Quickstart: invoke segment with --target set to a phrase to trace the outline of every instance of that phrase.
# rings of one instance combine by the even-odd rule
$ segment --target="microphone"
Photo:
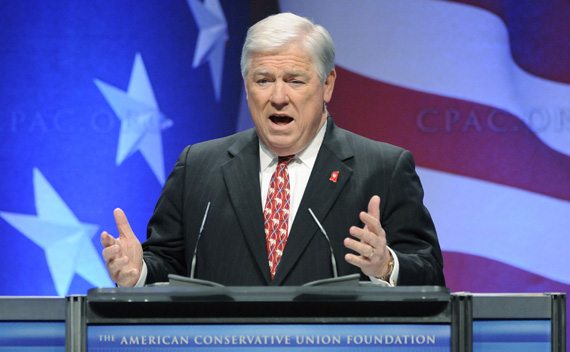
[[[336,278],[338,277],[337,268],[336,262],[333,249],[332,244],[325,230],[311,209],[312,208],[308,208],[308,210],[317,224],[325,238],[329,246],[331,255],[331,264],[333,273],[333,277]]]
[[[191,265],[191,269],[190,276],[188,277],[172,274],[168,275],[169,280],[169,284],[173,286],[210,286],[219,287],[224,286],[217,283],[211,281],[198,279],[194,278],[197,256],[198,245],[203,232],[205,223],[207,218],[210,206],[210,202],[208,202],[198,235],[197,236],[196,242],[193,253]]]
[[[189,278],[193,279],[195,274],[195,270],[198,245],[202,234],[207,217],[209,211],[210,203],[209,201],[208,203],[205,212],[197,238],[193,254],[191,266],[191,272]]]
[[[310,282],[303,285],[304,286],[334,285],[357,285],[359,282],[360,274],[355,274],[347,275],[339,277],[338,274],[336,261],[333,248],[332,243],[324,228],[318,219],[309,207],[308,210],[312,216],[319,228],[321,232],[324,236],[328,244],[330,249],[331,259],[331,265],[333,273],[333,278],[323,279]]]

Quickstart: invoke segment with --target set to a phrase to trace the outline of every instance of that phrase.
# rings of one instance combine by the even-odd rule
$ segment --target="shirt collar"
[[[298,162],[303,164],[312,169],[321,146],[324,139],[327,123],[326,119],[325,122],[313,140],[308,145],[308,146],[299,153],[295,155],[291,162]],[[270,149],[259,140],[260,160],[260,172],[270,167],[273,168],[277,162],[277,155],[273,153]]]

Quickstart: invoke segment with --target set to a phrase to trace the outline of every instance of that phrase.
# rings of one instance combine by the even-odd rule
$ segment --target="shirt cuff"
[[[387,247],[391,254],[394,260],[394,267],[392,273],[389,278],[388,281],[381,280],[375,277],[371,276],[369,276],[370,279],[372,283],[378,285],[386,287],[393,287],[397,286],[397,282],[399,274],[399,261],[397,256],[395,252],[389,247]]]
[[[142,287],[145,285],[148,272],[147,266],[144,260],[143,259],[143,263],[140,276],[138,281],[135,285],[134,287]]]

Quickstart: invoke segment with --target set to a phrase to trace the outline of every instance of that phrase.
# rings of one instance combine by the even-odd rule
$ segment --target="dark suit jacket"
[[[148,226],[147,241],[143,244],[144,258],[148,268],[147,283],[167,280],[167,274],[189,275],[191,262],[197,237],[208,202],[211,204],[197,252],[196,278],[213,281],[226,285],[298,285],[314,280],[332,277],[329,245],[307,209],[311,208],[323,226],[331,240],[340,275],[360,273],[360,269],[347,263],[343,256],[349,251],[342,245],[351,225],[362,226],[358,214],[366,209],[372,195],[381,196],[380,221],[386,232],[388,244],[398,255],[400,266],[398,285],[444,285],[442,256],[432,220],[423,203],[423,190],[410,152],[388,144],[370,140],[337,127],[329,116],[325,136],[288,238],[283,255],[274,279],[270,278],[266,245],[259,176],[259,150],[257,133],[252,129],[227,137],[190,146],[183,151],[165,185]],[[333,171],[338,171],[337,183],[329,180]]]

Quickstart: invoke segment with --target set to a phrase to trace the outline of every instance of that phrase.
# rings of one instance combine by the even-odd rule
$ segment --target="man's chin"
[[[297,153],[296,146],[292,143],[287,143],[283,141],[278,141],[272,140],[267,144],[266,144],[269,149],[274,153],[280,156],[293,155]]]

